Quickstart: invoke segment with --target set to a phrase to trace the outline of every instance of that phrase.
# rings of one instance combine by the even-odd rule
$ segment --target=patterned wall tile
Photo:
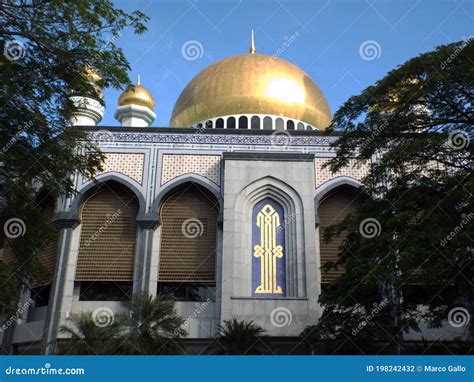
[[[340,176],[348,176],[358,180],[362,180],[368,173],[369,167],[369,161],[362,165],[357,166],[353,166],[356,162],[355,160],[351,160],[348,166],[333,174],[329,168],[321,168],[325,163],[329,162],[331,158],[323,157],[316,157],[315,160],[315,175],[316,187],[318,187],[327,181],[333,178]]]
[[[108,152],[104,161],[102,165],[103,169],[102,174],[109,172],[117,172],[126,175],[140,184],[142,184],[143,178],[143,172],[145,153],[116,153]]]
[[[205,177],[220,186],[220,163],[221,157],[218,155],[204,155],[182,154],[163,154],[163,161],[161,179],[161,185],[181,175],[190,173],[194,173]]]

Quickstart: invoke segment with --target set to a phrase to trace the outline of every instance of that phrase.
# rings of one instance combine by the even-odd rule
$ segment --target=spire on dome
[[[138,73],[137,81],[137,85],[141,85],[140,73],[139,75]]]
[[[255,54],[256,50],[254,40],[254,32],[252,29],[251,34],[251,45],[249,51],[250,54]]]

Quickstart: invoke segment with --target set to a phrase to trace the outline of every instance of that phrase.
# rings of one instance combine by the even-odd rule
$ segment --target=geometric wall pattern
[[[100,174],[103,174],[109,172],[116,172],[121,173],[129,177],[134,180],[140,184],[142,184],[143,173],[144,159],[145,156],[144,153],[109,153],[103,153],[107,156],[102,164],[103,170]]]
[[[331,160],[331,158],[321,157],[317,157],[314,162],[315,166],[315,178],[316,188],[327,181],[339,176],[348,176],[360,181],[368,174],[369,169],[370,161],[365,162],[367,163],[359,162],[353,159],[350,160],[347,166],[341,169],[336,173],[331,173],[330,168],[322,168],[323,165]],[[354,168],[354,166],[357,162],[357,164]]]
[[[221,158],[220,155],[200,155],[178,154],[163,154],[163,163],[161,179],[161,185],[179,176],[190,173],[198,174],[212,181],[217,185],[220,185],[220,162]]]

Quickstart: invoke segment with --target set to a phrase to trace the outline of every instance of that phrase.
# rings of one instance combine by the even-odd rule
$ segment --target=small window
[[[305,128],[303,123],[299,122],[297,125],[297,130],[304,130]]]
[[[203,124],[201,123],[200,122],[197,126],[198,130],[199,129],[203,128]]]
[[[34,307],[38,307],[47,306],[49,302],[50,290],[50,285],[47,285],[35,288],[34,288],[30,290],[30,296],[33,301],[34,305]]]
[[[216,128],[222,128],[220,129],[224,128],[224,120],[222,118],[218,118],[216,121]]]
[[[260,118],[256,116],[253,116],[251,119],[251,129],[260,129]]]
[[[132,293],[133,283],[131,282],[81,282],[80,289],[80,294],[79,301],[125,301],[130,299]]]
[[[276,120],[275,127],[276,125],[276,130],[284,130],[284,122],[282,118],[277,118]]]
[[[307,125],[306,128],[307,131],[309,131],[313,130],[311,126],[309,125]]]
[[[295,129],[295,125],[294,121],[290,120],[288,120],[287,123],[287,130],[293,130]]]
[[[270,116],[269,118],[268,116],[264,118],[264,123],[263,121],[264,127],[263,125],[264,130],[272,130],[273,128],[272,120]]]
[[[211,120],[207,120],[209,121],[206,121],[206,128],[213,128],[213,122]]]
[[[235,117],[229,117],[227,120],[227,129],[235,129],[236,127],[236,121]]]
[[[248,118],[245,116],[241,116],[239,119],[239,129],[248,129]]]
[[[215,285],[201,284],[194,284],[172,283],[158,283],[158,293],[166,296],[171,299],[175,301],[199,301],[197,302],[206,301],[215,301]]]

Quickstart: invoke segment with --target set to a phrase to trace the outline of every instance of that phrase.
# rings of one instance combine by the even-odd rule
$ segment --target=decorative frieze
[[[151,132],[150,133],[142,132],[113,132],[105,130],[90,132],[90,138],[99,142],[103,141],[108,143],[131,142],[156,143],[175,143],[215,144],[258,145],[262,145],[270,147],[274,146],[275,138],[273,135],[227,134],[216,134],[202,133],[202,129],[190,129],[189,133],[176,134]],[[291,135],[291,145],[300,146],[328,146],[338,138],[334,136],[306,136]]]

